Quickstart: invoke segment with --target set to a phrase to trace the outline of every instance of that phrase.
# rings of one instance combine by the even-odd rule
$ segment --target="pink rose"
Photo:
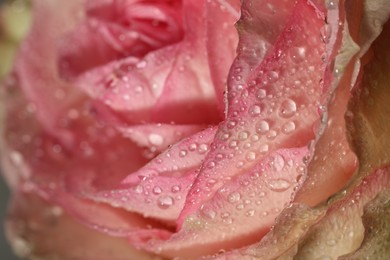
[[[151,258],[284,259],[333,259],[348,255],[353,258],[386,256],[388,231],[389,220],[387,216],[390,182],[389,167],[390,113],[387,108],[388,88],[388,38],[390,6],[386,1],[248,0],[241,3],[237,0],[144,0],[74,0],[70,1],[33,1],[34,20],[29,34],[21,45],[12,73],[4,82],[6,94],[4,140],[2,144],[4,174],[14,193],[7,225],[9,239],[20,256],[68,259],[147,259]]]

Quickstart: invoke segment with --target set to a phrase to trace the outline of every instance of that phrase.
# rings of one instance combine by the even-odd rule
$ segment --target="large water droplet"
[[[281,104],[280,109],[280,115],[285,118],[287,118],[292,117],[295,113],[297,109],[296,103],[291,99],[287,99]]]
[[[262,110],[260,105],[257,104],[252,106],[249,109],[249,114],[254,117],[260,115],[260,114]]]
[[[298,63],[304,61],[306,56],[306,49],[303,47],[295,47],[290,50],[290,57],[293,62]]]
[[[150,143],[153,145],[158,146],[162,145],[164,141],[164,140],[162,136],[158,134],[152,134],[154,133],[150,134],[148,138]]]
[[[282,155],[276,154],[274,157],[273,161],[271,163],[272,167],[277,171],[281,171],[284,168],[285,164],[285,160]]]
[[[267,76],[267,77],[269,83],[273,83],[277,81],[279,77],[279,74],[275,71],[270,71]]]
[[[293,132],[295,130],[296,126],[294,122],[292,121],[290,122],[288,122],[282,126],[282,132],[285,134],[289,134]]]
[[[267,181],[268,184],[270,189],[273,191],[277,192],[281,192],[287,190],[289,187],[290,189],[291,184],[290,182],[284,179],[280,178],[276,179],[275,179]]]
[[[259,121],[256,125],[256,129],[257,133],[261,134],[265,134],[269,131],[270,127],[268,122],[266,120],[263,120]]]
[[[167,209],[171,207],[174,203],[174,199],[170,196],[162,196],[157,200],[157,204],[159,208],[163,209]]]
[[[204,217],[209,219],[213,219],[215,218],[217,214],[214,210],[207,206],[203,205],[201,207],[201,213]]]

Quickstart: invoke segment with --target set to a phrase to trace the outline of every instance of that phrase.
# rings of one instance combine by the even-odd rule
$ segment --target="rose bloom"
[[[27,10],[31,7],[32,20],[29,31],[20,45],[11,71],[2,81],[2,128],[1,151],[4,177],[12,191],[6,227],[7,236],[16,254],[31,259],[336,259],[386,259],[390,254],[390,85],[390,2],[386,0],[148,0],[37,0],[27,4]],[[2,23],[3,39],[14,23],[10,15],[3,15]]]

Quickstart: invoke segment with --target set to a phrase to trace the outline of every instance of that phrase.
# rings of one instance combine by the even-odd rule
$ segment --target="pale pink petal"
[[[208,151],[215,134],[216,128],[209,128],[181,141],[159,155],[139,170],[129,175],[118,185],[108,190],[90,194],[86,196],[96,201],[103,202],[123,208],[129,211],[136,212],[146,217],[150,217],[158,219],[170,224],[175,225],[177,219],[184,206],[185,199],[188,192]]]
[[[14,71],[18,86],[22,87],[27,100],[36,112],[36,115],[44,127],[54,135],[62,139],[63,142],[71,142],[71,134],[65,130],[58,130],[60,123],[57,119],[66,112],[69,105],[82,98],[83,96],[81,92],[73,88],[67,83],[58,79],[56,67],[57,41],[58,37],[74,27],[79,19],[77,15],[83,1],[76,0],[72,1],[56,1],[50,2],[34,1],[33,8],[34,16],[31,30],[21,47],[18,55],[15,61],[15,67]],[[56,11],[61,8],[61,12]]]
[[[312,259],[318,257],[336,259],[345,254],[355,251],[360,245],[363,239],[364,231],[362,220],[363,208],[381,192],[390,189],[390,176],[388,168],[378,169],[367,177],[356,187],[350,190],[348,194],[331,203],[328,207],[322,207],[314,209],[301,205],[297,205],[287,209],[281,214],[273,228],[260,242],[247,247],[210,258],[211,259],[236,259],[271,258],[273,259],[285,257],[293,258]]]
[[[203,202],[207,201],[217,190],[223,186],[223,179],[232,178],[249,170],[266,155],[275,151],[280,148],[300,147],[307,144],[315,138],[315,124],[320,120],[319,101],[323,90],[322,81],[325,71],[325,65],[322,60],[322,55],[324,55],[325,47],[317,33],[324,24],[323,20],[317,15],[313,7],[301,1],[291,14],[289,20],[274,46],[260,66],[252,68],[250,75],[245,76],[246,72],[242,70],[242,58],[238,57],[231,71],[232,77],[230,85],[228,118],[220,126],[213,144],[214,148],[210,152],[206,158],[204,165],[187,198],[188,202],[181,216],[181,222],[187,216],[197,210]],[[210,178],[217,179],[216,184],[210,189],[205,189],[207,183]],[[215,164],[215,167],[207,168],[211,164]],[[238,78],[240,82],[234,82]],[[245,81],[242,86],[241,81]]]
[[[219,108],[220,111],[224,111],[226,107],[225,99],[224,95],[227,88],[227,83],[228,73],[236,54],[236,50],[238,42],[238,34],[236,28],[233,26],[239,18],[240,13],[240,1],[236,0],[223,0],[219,1],[206,1],[207,37],[207,48],[208,60],[210,67],[211,75],[216,92]]]
[[[118,129],[125,137],[129,138],[140,147],[148,147],[149,153],[145,154],[145,156],[152,158],[157,154],[161,152],[177,142],[206,128],[205,125],[187,125],[165,124],[148,124],[144,125],[138,125],[126,127],[118,127]]]
[[[227,250],[247,245],[256,242],[262,236],[267,233],[274,222],[275,218],[290,202],[294,192],[303,180],[303,158],[307,153],[307,148],[281,149],[271,154],[258,163],[251,171],[231,179],[225,179],[223,187],[203,204],[197,212],[187,217],[179,232],[166,241],[151,240],[144,247],[170,257],[177,255],[184,257],[195,257],[214,253],[220,250]],[[215,182],[211,177],[205,189],[212,189]]]
[[[128,54],[120,59],[90,69],[76,78],[74,82],[96,100],[96,110],[101,118],[114,125],[119,122],[133,124],[154,122],[152,123],[203,124],[216,123],[222,119],[223,110],[218,110],[217,104],[224,101],[216,100],[216,95],[222,99],[222,89],[219,94],[215,93],[211,79],[206,46],[205,1],[186,1],[181,5],[182,10],[184,34],[183,39],[178,42],[171,42],[169,46],[161,46],[155,49],[151,49],[144,56]],[[132,17],[136,19],[142,14],[149,17],[154,8],[145,10],[145,6],[130,3],[123,8],[127,11],[125,17]],[[82,51],[76,50],[77,56],[70,49],[69,59],[79,59],[78,54]],[[73,36],[71,42],[78,42],[77,37]],[[90,45],[88,38],[86,43],[79,46]],[[96,25],[99,30],[106,28]],[[143,11],[138,13],[133,10]],[[124,50],[128,48],[121,46]],[[97,44],[96,48],[101,48]]]

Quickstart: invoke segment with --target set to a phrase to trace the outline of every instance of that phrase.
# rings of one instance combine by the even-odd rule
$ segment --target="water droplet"
[[[263,154],[267,153],[269,149],[269,145],[267,144],[262,144],[259,148],[259,152]]]
[[[233,120],[231,120],[227,122],[227,127],[231,129],[235,127],[237,124],[237,122]]]
[[[248,210],[245,215],[249,217],[254,216],[255,212],[255,210],[251,209],[252,210]]]
[[[150,134],[148,138],[150,143],[153,145],[158,146],[162,145],[164,141],[164,140],[162,136],[158,134],[152,134],[154,133]]]
[[[139,69],[145,68],[147,64],[148,63],[144,60],[141,61],[136,64],[136,67]]]
[[[202,154],[206,153],[208,150],[208,145],[206,144],[200,144],[198,150],[199,153]]]
[[[228,133],[223,133],[220,137],[221,140],[227,140],[230,136],[230,134]]]
[[[240,132],[238,136],[240,140],[246,140],[249,136],[249,132],[245,131],[241,131],[243,132]]]
[[[183,157],[182,158],[186,156],[187,155],[187,151],[185,150],[181,150],[179,153],[179,157]]]
[[[273,83],[277,81],[279,77],[279,74],[278,73],[274,71],[270,71],[267,76],[267,78],[269,83]]]
[[[213,187],[217,182],[217,180],[212,178],[211,178],[207,180],[207,186],[209,187]]]
[[[259,121],[256,125],[256,129],[257,133],[262,134],[264,134],[268,132],[270,128],[269,124],[266,120],[263,120]]]
[[[163,209],[167,209],[171,207],[174,203],[174,199],[170,196],[162,196],[157,200],[157,204],[159,208]]]
[[[271,164],[274,169],[274,170],[279,171],[280,171],[284,168],[285,164],[285,159],[280,154],[276,154],[274,157],[272,162],[271,163]]]
[[[221,214],[221,218],[224,219],[228,218],[230,215],[230,213],[226,212],[225,212]]]
[[[287,118],[292,117],[295,113],[297,109],[296,104],[293,100],[289,99],[287,99],[281,104],[280,111],[280,115],[285,118]]]
[[[296,126],[294,122],[292,121],[290,122],[288,122],[282,126],[282,132],[285,134],[289,134],[293,132],[295,130]]]
[[[266,90],[264,89],[259,89],[256,94],[256,97],[261,100],[265,98],[267,94]]]
[[[272,140],[276,138],[277,134],[278,133],[274,130],[270,130],[268,134],[267,133],[267,138],[270,140]]]
[[[182,188],[178,185],[174,185],[173,187],[172,185],[171,191],[174,193],[176,193],[180,191],[181,189]]]
[[[325,0],[325,4],[327,8],[327,9],[331,10],[335,10],[338,6],[338,0]]]
[[[236,167],[239,168],[239,169],[243,167],[245,163],[243,161],[239,161],[238,163],[237,161]]]
[[[195,143],[191,143],[193,144],[190,144],[188,149],[191,151],[195,151],[197,148],[197,144]]]
[[[162,190],[159,186],[155,186],[153,189],[153,194],[158,195],[162,192]]]
[[[257,134],[253,134],[255,135],[252,135],[251,140],[253,142],[255,142],[259,140],[260,138]]]
[[[231,142],[230,140],[229,146],[230,148],[234,148],[238,146],[238,141],[236,140],[232,140]]]
[[[241,194],[238,192],[233,192],[228,195],[228,200],[230,203],[234,203],[240,200],[241,198]]]
[[[293,62],[297,63],[301,62],[305,59],[306,53],[306,49],[303,47],[295,47],[290,50],[290,57]]]
[[[204,205],[202,205],[201,208],[201,214],[206,218],[210,219],[214,219],[216,217],[217,213],[212,209],[211,209],[208,207]]]
[[[244,209],[245,205],[241,203],[242,204],[238,204],[236,207],[237,210],[241,210]]]
[[[141,86],[136,86],[135,88],[135,92],[138,94],[143,92],[143,87]]]
[[[215,167],[216,163],[213,161],[211,161],[207,163],[207,168],[211,169]]]
[[[270,189],[276,192],[281,192],[287,190],[289,187],[290,189],[291,184],[290,182],[284,179],[280,178],[276,179],[275,179],[267,181],[268,184]]]
[[[332,239],[331,240],[327,240],[326,243],[328,246],[335,246],[336,245],[336,241]]]
[[[137,185],[134,189],[135,192],[139,194],[141,194],[143,191],[143,186],[139,185]]]
[[[254,161],[256,158],[256,153],[251,151],[252,152],[248,152],[246,155],[246,159],[249,161]]]
[[[259,116],[261,114],[262,110],[261,106],[257,104],[252,106],[249,109],[249,114],[253,117]]]

